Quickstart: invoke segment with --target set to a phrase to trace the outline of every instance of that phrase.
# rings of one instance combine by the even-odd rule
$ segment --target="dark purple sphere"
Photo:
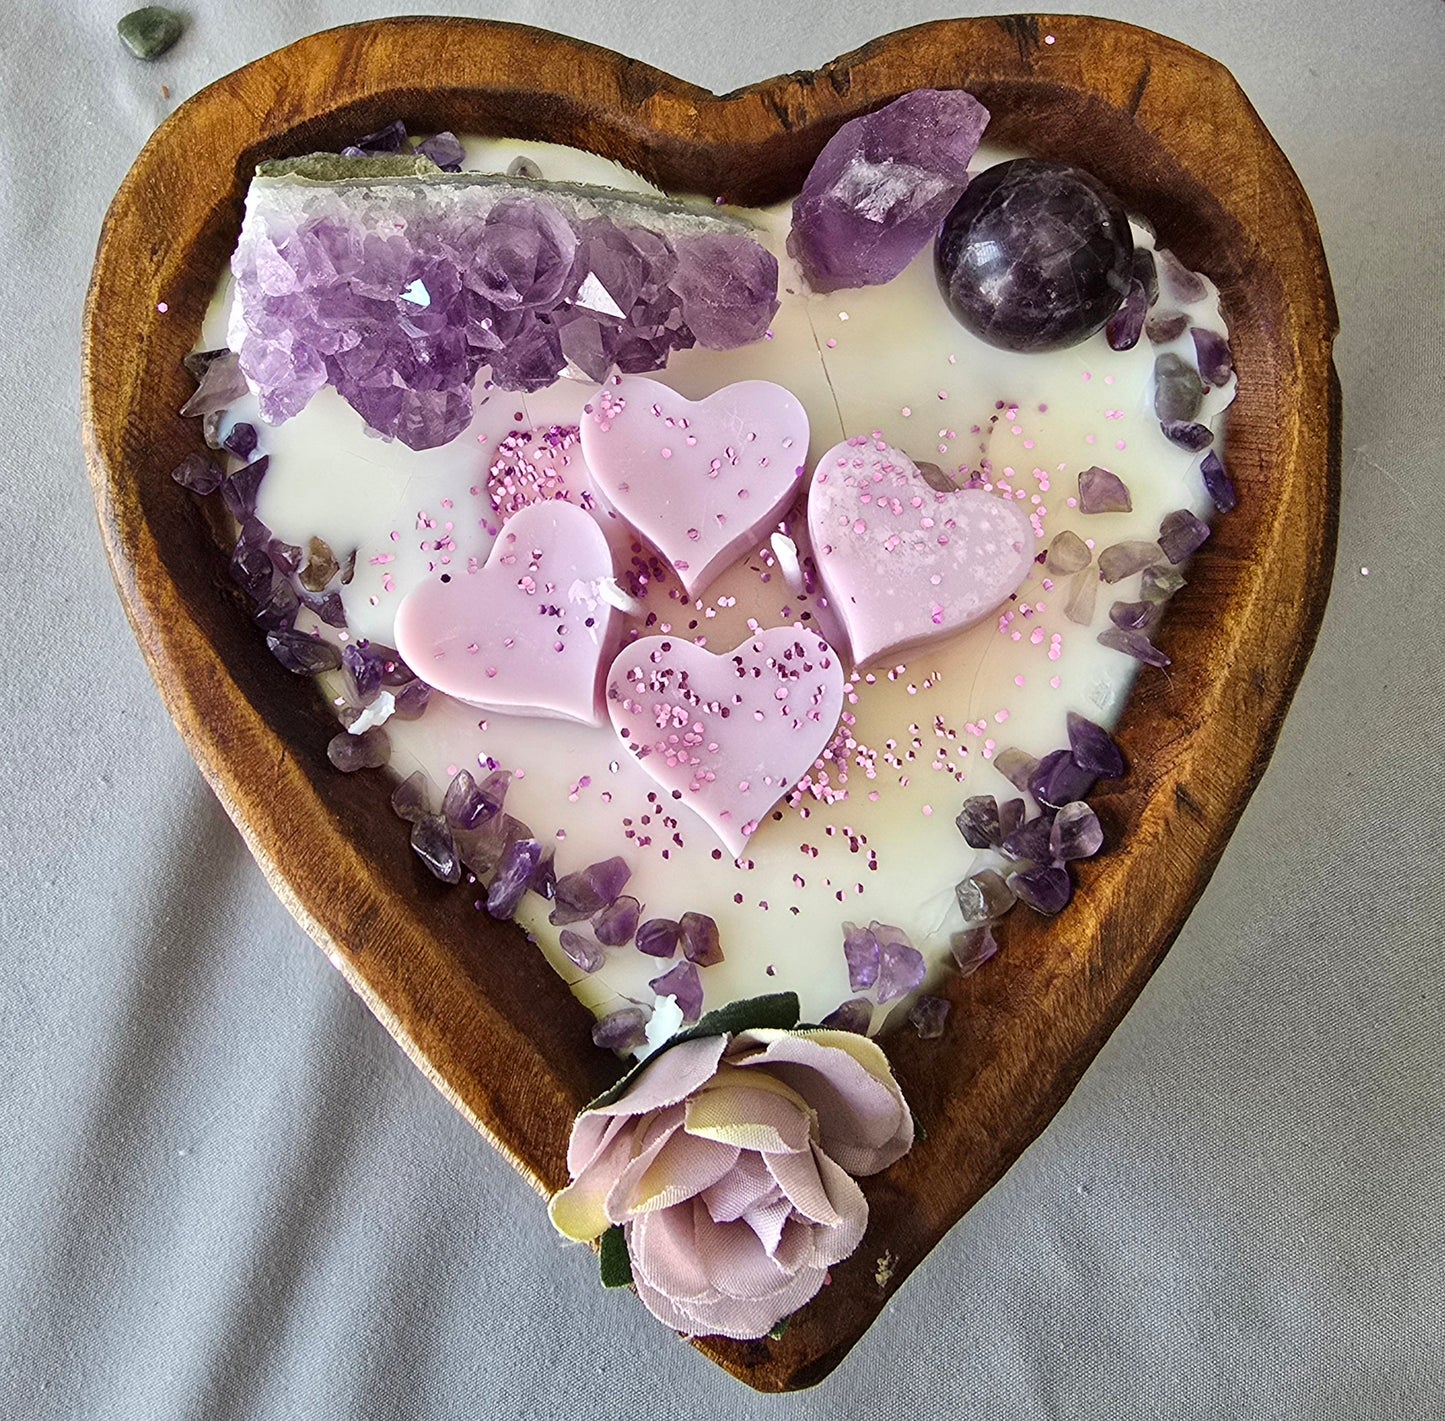
[[[1076,345],[1104,327],[1128,293],[1134,246],[1127,216],[1119,200],[1090,174],[1068,163],[1022,158],[994,166],[972,180],[942,226],[935,248],[936,273],[946,302],[963,325],[989,344],[1014,351],[1038,352]]]

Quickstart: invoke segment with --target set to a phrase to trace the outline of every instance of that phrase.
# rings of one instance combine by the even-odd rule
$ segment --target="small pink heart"
[[[1033,566],[1036,535],[1026,512],[1018,505],[977,488],[942,491],[930,485],[908,456],[879,440],[858,436],[828,450],[816,467],[808,494],[808,526],[815,560],[832,608],[845,627],[855,666],[961,630],[984,618],[1016,591]]]
[[[480,708],[498,712],[557,717],[598,725],[604,721],[600,703],[603,671],[615,643],[616,609],[603,597],[602,586],[613,578],[613,563],[606,539],[593,518],[572,504],[556,500],[521,507],[503,526],[483,567],[448,573],[415,588],[402,600],[396,615],[396,648],[420,678],[442,692]]]
[[[842,709],[845,679],[840,656],[815,632],[799,626],[771,628],[753,635],[729,653],[715,654],[679,637],[648,637],[623,647],[607,677],[607,705],[617,736],[650,776],[672,796],[697,811],[735,858],[765,815],[807,772],[831,738]]]
[[[630,375],[603,387],[591,401],[582,422],[582,448],[597,490],[618,514],[673,564],[690,598],[739,557],[790,505],[805,471],[809,434],[808,416],[798,399],[778,384],[755,380],[735,383],[696,403],[658,382]]]

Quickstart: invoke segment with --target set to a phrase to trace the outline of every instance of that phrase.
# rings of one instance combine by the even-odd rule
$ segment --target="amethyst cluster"
[[[599,381],[613,368],[632,373],[661,369],[672,352],[698,344],[723,350],[760,339],[777,309],[777,262],[741,222],[663,201],[600,189],[444,171],[421,153],[396,158],[320,157],[262,166],[252,183],[233,268],[237,295],[231,339],[268,422],[279,423],[298,413],[325,384],[333,385],[373,430],[421,450],[456,438],[472,418],[472,381],[487,366],[491,383],[510,392],[542,389],[570,369]]]

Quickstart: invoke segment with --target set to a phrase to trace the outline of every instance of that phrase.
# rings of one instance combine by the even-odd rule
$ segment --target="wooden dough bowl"
[[[1290,166],[1227,71],[1183,45],[1127,25],[1080,17],[1014,17],[935,22],[881,39],[824,67],[718,96],[601,48],[528,28],[470,20],[396,19],[320,33],[249,65],[191,98],[154,133],[115,197],[101,236],[84,322],[84,434],[98,514],[119,591],[159,689],[190,750],[282,899],[425,1073],[541,1192],[566,1183],[565,1147],[575,1111],[620,1073],[616,1059],[590,1045],[588,1016],[518,931],[475,914],[471,894],[437,884],[409,850],[382,774],[336,774],[323,753],[336,725],[325,704],[272,659],[231,582],[212,514],[172,482],[171,468],[202,444],[197,421],[177,416],[193,384],[181,365],[238,231],[248,179],[260,159],[331,148],[400,116],[412,131],[447,129],[562,142],[619,160],[662,187],[762,205],[795,193],[819,148],[841,123],[917,87],[967,87],[993,111],[989,139],[1085,165],[1156,225],[1162,242],[1219,284],[1231,326],[1240,390],[1229,419],[1227,457],[1241,499],[1196,560],[1160,631],[1174,668],[1143,674],[1118,732],[1131,770],[1095,800],[1113,848],[1078,869],[1075,901],[1054,921],[1019,910],[1004,923],[1004,950],[984,971],[949,984],[953,1026],[940,1042],[897,1033],[885,1044],[928,1138],[884,1175],[863,1181],[872,1216],[864,1244],[778,1341],[696,1343],[712,1359],[759,1390],[808,1387],[833,1369],[916,1265],[1046,1125],[1155,968],[1202,890],[1267,759],[1321,619],[1334,557],[1340,405],[1330,355],[1337,317],[1313,213]],[[579,1260],[576,1287],[597,1285]]]

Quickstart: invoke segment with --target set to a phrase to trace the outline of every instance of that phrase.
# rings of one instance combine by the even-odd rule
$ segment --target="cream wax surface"
[[[954,884],[995,859],[966,846],[953,819],[969,794],[1016,794],[990,762],[1007,745],[1038,756],[1065,744],[1069,710],[1112,725],[1126,700],[1138,663],[1097,643],[1113,601],[1138,597],[1138,575],[1100,589],[1090,626],[1064,617],[1064,591],[1038,562],[1012,601],[973,627],[862,671],[849,665],[842,722],[826,757],[764,819],[736,861],[698,814],[667,801],[620,745],[612,728],[480,711],[439,694],[418,722],[387,722],[398,776],[424,769],[439,796],[457,769],[514,771],[506,808],[554,850],[559,875],[618,853],[628,861],[644,919],[704,912],[716,919],[726,960],[701,971],[707,1009],[762,992],[797,991],[805,1019],[817,1020],[853,995],[841,947],[845,923],[875,920],[902,928],[935,969],[947,958],[950,934],[963,926]],[[956,323],[937,293],[930,249],[885,287],[811,295],[785,252],[790,206],[744,213],[779,260],[781,307],[765,340],[735,351],[684,350],[652,377],[696,401],[737,380],[774,380],[804,404],[810,427],[809,467],[841,440],[872,435],[963,482],[972,477],[1026,510],[1039,554],[1066,528],[1098,550],[1125,539],[1155,539],[1164,515],[1182,507],[1207,516],[1200,459],[1165,440],[1152,413],[1154,358],[1171,348],[1192,362],[1190,339],[1112,352],[1102,334],[1061,353],[1020,355],[980,344]],[[394,645],[396,608],[413,587],[484,564],[501,522],[487,488],[502,442],[519,431],[580,426],[596,386],[565,379],[533,395],[478,390],[473,425],[450,445],[420,453],[374,436],[331,388],[321,390],[301,414],[274,428],[261,423],[250,397],[237,402],[227,420],[253,422],[270,462],[257,514],[286,543],[322,538],[342,557],[356,548],[355,577],[342,591],[350,637]],[[666,634],[725,651],[761,628],[803,624],[837,643],[837,626],[817,596],[795,591],[766,538],[690,600],[674,575],[651,579],[625,620],[627,637]],[[610,949],[599,972],[583,975],[561,951],[543,899],[527,894],[516,918],[581,999],[600,1016],[628,1004],[654,1005],[650,981],[675,965],[627,948]],[[502,172],[519,155],[532,159],[546,176],[652,192],[639,177],[597,156],[543,144],[467,139],[467,167]],[[1097,463],[1119,475],[1132,494],[1133,512],[1084,516],[1077,507],[1077,474]],[[613,514],[597,511],[621,577],[659,562]],[[549,456],[558,484],[581,500],[588,482],[579,446],[567,441]],[[1224,331],[1215,291],[1185,307],[1166,288],[1156,309],[1183,309],[1193,324]],[[203,331],[202,347],[225,345],[230,301],[224,281]],[[1208,392],[1200,418],[1221,434],[1232,382]],[[780,530],[805,545],[806,516],[796,504]],[[1013,156],[983,148],[975,170]],[[338,677],[326,689],[343,705]],[[397,852],[409,851],[398,820]]]

